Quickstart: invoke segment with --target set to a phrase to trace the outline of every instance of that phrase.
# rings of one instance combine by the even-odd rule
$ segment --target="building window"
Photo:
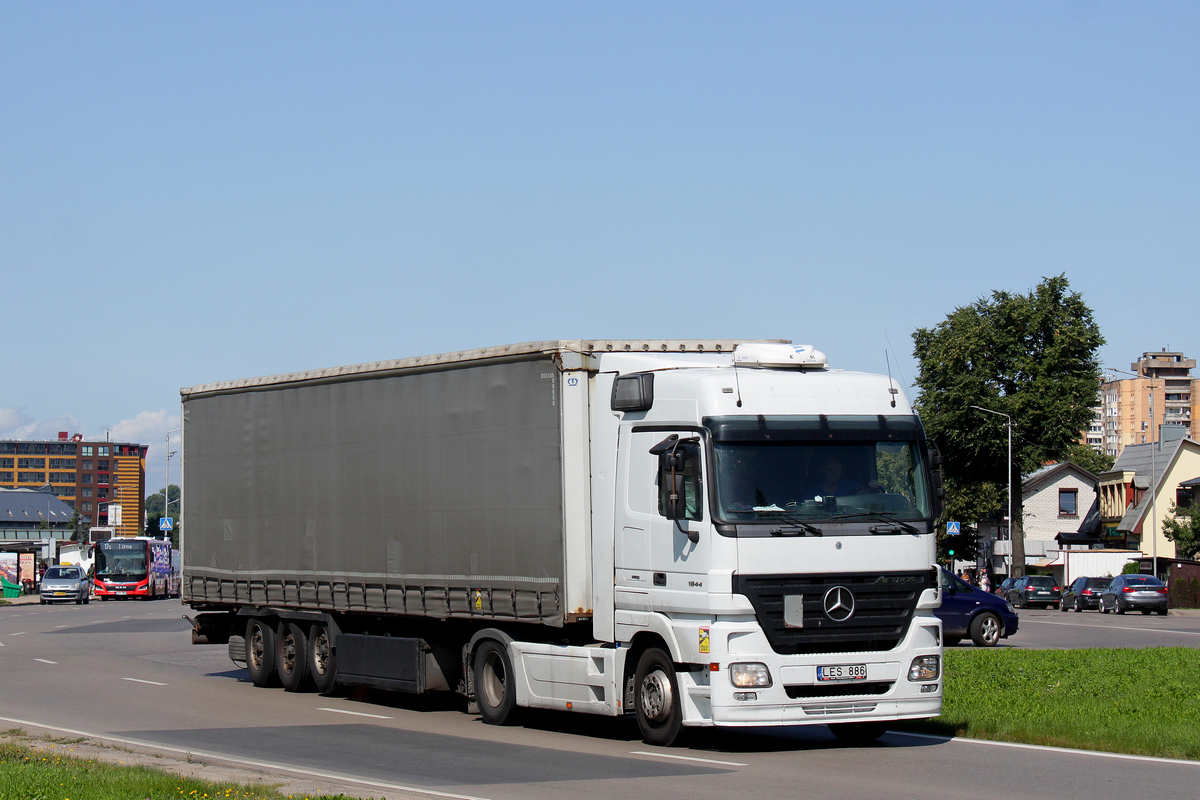
[[[49,468],[53,470],[56,469],[62,470],[66,469],[73,470],[76,468],[76,459],[72,458],[51,458],[49,461]]]
[[[93,498],[93,489],[89,487],[82,489],[82,497],[87,498]]]
[[[1177,506],[1184,507],[1192,504],[1194,497],[1194,487],[1180,487],[1176,488],[1176,497],[1175,502]]]
[[[46,465],[46,458],[19,458],[17,465],[18,469],[45,469]]]
[[[110,447],[106,446],[99,446],[97,449],[97,456],[109,456]]]
[[[47,445],[44,443],[17,443],[16,455],[47,455]]]
[[[81,511],[86,512],[91,512],[93,509],[93,504],[87,501],[81,502]]]
[[[104,474],[100,474],[96,476],[96,482],[99,484],[109,484],[109,476]]]
[[[92,456],[94,455],[92,446],[82,446],[81,451],[83,456]]]
[[[83,484],[91,484],[93,481],[93,476],[90,474],[82,474],[79,481]]]
[[[40,484],[45,483],[46,473],[42,472],[17,472],[17,483],[36,483]]]
[[[97,462],[97,469],[101,471],[109,471],[109,460],[105,459],[98,459]]]
[[[49,483],[75,483],[75,472],[49,472]]]
[[[105,487],[101,487],[97,489],[97,497],[101,498],[105,498],[109,497],[109,489]]]
[[[1077,489],[1059,489],[1059,516],[1077,516]]]
[[[94,462],[91,460],[82,460],[80,469],[86,471],[90,471],[94,469]]]
[[[16,453],[16,443],[10,442],[0,442],[0,454],[12,455]]]
[[[0,458],[0,468],[6,468],[10,469],[14,467],[15,463],[15,459],[11,458]]]
[[[12,483],[14,479],[14,473],[11,471],[0,471],[0,482]]]

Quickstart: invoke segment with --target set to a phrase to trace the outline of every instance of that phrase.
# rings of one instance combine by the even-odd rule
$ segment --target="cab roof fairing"
[[[914,413],[906,395],[896,382],[883,375],[835,370],[808,371],[776,369],[747,369],[726,367],[714,369],[683,369],[655,370],[655,405],[644,417],[647,422],[658,420],[687,421],[697,425],[704,417],[754,414],[771,415],[910,415]],[[895,396],[889,392],[890,387],[897,390]],[[890,406],[894,396],[896,407]],[[736,405],[740,396],[742,406]]]

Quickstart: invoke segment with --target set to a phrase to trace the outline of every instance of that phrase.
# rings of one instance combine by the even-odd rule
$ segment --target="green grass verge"
[[[1200,649],[1178,648],[1055,650],[1031,651],[1008,649],[950,649],[945,652],[945,685],[943,715],[933,720],[901,726],[907,729],[927,733],[1174,758],[1200,759]]]
[[[219,799],[281,800],[293,796],[280,794],[269,787],[234,784],[221,784],[186,778],[147,767],[123,765],[84,759],[10,742],[0,742],[0,800],[113,800],[118,797],[136,800],[187,800]],[[307,800],[336,800],[327,795]]]

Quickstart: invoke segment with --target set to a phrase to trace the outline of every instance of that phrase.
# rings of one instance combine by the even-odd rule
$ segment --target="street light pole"
[[[1007,464],[1008,486],[1008,512],[1010,548],[1013,538],[1012,534],[1013,530],[1012,485],[1012,420],[1010,415],[972,404],[971,408],[1006,418],[1007,428]],[[1010,550],[1010,560],[1016,554]],[[1024,565],[1022,562],[1021,567],[1022,575],[1024,572]],[[1024,555],[1022,546],[1022,560]],[[1012,566],[1016,566],[1014,561]]]
[[[1150,538],[1152,565],[1153,574],[1157,575],[1157,535],[1156,502],[1157,487],[1156,472],[1156,439],[1158,439],[1154,410],[1154,379],[1145,375],[1109,367],[1107,371],[1126,374],[1138,379],[1144,378],[1148,381],[1147,388],[1149,393],[1148,400],[1150,431],[1150,475],[1149,498],[1150,524]],[[1165,398],[1165,380],[1163,384]],[[1143,547],[1145,542],[1143,537]]]

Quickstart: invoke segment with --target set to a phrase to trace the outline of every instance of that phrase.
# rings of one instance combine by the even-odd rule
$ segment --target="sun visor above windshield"
[[[703,422],[715,441],[823,441],[878,440],[919,441],[925,437],[918,417],[910,415],[852,415],[758,416],[738,415],[734,416],[706,417]]]
[[[815,349],[810,345],[797,345],[759,342],[739,344],[734,348],[733,358],[735,366],[773,368],[825,369],[827,365],[827,359],[824,353]]]

